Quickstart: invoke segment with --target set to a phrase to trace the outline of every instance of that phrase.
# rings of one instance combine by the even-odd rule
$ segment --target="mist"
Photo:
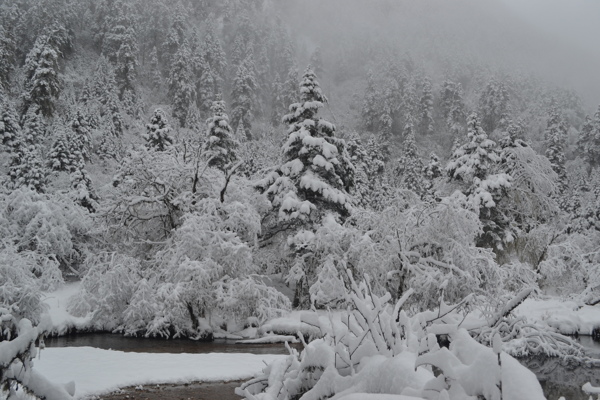
[[[342,47],[359,47],[367,53],[377,47],[402,54],[409,54],[422,63],[429,73],[443,75],[446,61],[450,60],[459,64],[475,63],[483,65],[496,73],[531,74],[558,85],[576,90],[590,109],[596,105],[600,96],[600,76],[596,73],[600,67],[600,55],[594,42],[600,35],[600,28],[596,23],[600,13],[600,3],[587,0],[568,2],[559,1],[477,0],[427,0],[423,1],[393,0],[362,1],[356,0],[308,0],[304,1],[284,1],[281,5],[280,13],[307,42],[307,48],[323,47],[325,53],[335,53]],[[367,59],[361,64],[367,66],[371,60]]]

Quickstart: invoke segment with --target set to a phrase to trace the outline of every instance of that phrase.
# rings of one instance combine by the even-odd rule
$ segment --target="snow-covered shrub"
[[[84,316],[89,313],[93,313],[92,321],[95,329],[113,331],[121,328],[122,324],[128,322],[123,319],[125,310],[131,301],[137,281],[141,279],[141,268],[139,260],[128,256],[116,253],[102,253],[88,258],[86,264],[87,274],[83,277],[80,290],[78,294],[69,299],[68,311],[76,316]]]
[[[422,203],[404,209],[392,206],[379,213],[362,212],[354,214],[352,223],[367,232],[352,246],[357,258],[352,263],[358,270],[368,273],[372,278],[374,288],[378,291],[389,291],[394,299],[400,298],[409,287],[415,288],[416,294],[410,299],[412,303],[423,309],[435,307],[443,289],[445,300],[457,301],[476,290],[483,294],[492,295],[501,289],[500,276],[491,250],[474,246],[476,239],[482,232],[482,225],[477,214],[468,209],[466,196],[456,191],[452,196],[442,198],[440,202],[432,204]]]
[[[19,320],[5,308],[0,308],[0,398],[11,398],[16,397],[17,391],[21,390],[38,398],[52,400],[67,400],[73,398],[75,387],[73,382],[66,385],[57,385],[49,381],[33,368],[33,361],[39,351],[35,346],[36,341],[43,343],[43,339],[51,325],[50,320],[44,320],[37,326],[33,326],[30,320],[24,318]]]
[[[268,286],[262,282],[251,276],[246,278],[224,279],[216,282],[216,289],[215,293],[217,306],[225,316],[232,317],[242,322],[251,317],[257,318],[259,323],[261,324],[268,320],[286,315],[291,309],[291,303],[289,299],[276,289]]]
[[[0,230],[6,233],[16,245],[19,251],[29,250],[35,252],[40,262],[39,269],[46,268],[58,268],[59,264],[62,270],[74,269],[84,260],[87,254],[86,244],[92,225],[89,213],[64,196],[40,194],[27,189],[22,188],[13,191],[4,200],[1,205]],[[47,288],[53,288],[62,279],[54,280],[49,279],[44,283]],[[54,277],[59,275],[58,271],[46,272]]]
[[[339,320],[331,318],[329,324],[320,328],[327,333],[325,337],[306,344],[302,354],[292,348],[288,357],[274,362],[265,368],[261,374],[236,389],[237,394],[251,400],[273,400],[296,399],[301,400],[336,399],[355,394],[355,398],[365,398],[367,393],[402,395],[431,400],[462,400],[483,398],[489,400],[504,398],[528,400],[545,398],[534,374],[522,367],[519,362],[503,351],[502,341],[497,335],[492,349],[477,343],[461,325],[464,320],[461,310],[469,302],[468,298],[455,305],[440,304],[439,308],[409,317],[402,307],[413,292],[411,288],[392,308],[389,294],[377,297],[365,281],[357,285],[349,275],[352,289],[347,295],[347,302],[351,305]],[[446,335],[450,343],[449,348],[439,347],[437,335]]]
[[[40,316],[44,308],[41,299],[41,293],[40,289],[41,283],[36,277],[34,273],[38,266],[36,254],[30,251],[20,252],[10,243],[4,242],[0,244],[0,307],[10,310],[12,314],[22,317],[28,318],[33,321],[39,321]]]

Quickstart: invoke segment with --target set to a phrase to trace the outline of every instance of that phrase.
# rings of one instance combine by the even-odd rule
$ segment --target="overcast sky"
[[[525,20],[549,33],[560,37],[574,45],[578,45],[583,48],[587,48],[590,53],[595,53],[596,58],[600,60],[600,0],[502,0],[514,10]]]

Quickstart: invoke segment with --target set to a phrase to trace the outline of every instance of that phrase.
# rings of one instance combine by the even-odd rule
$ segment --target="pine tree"
[[[122,1],[117,1],[114,6],[116,10],[114,17],[109,20],[110,28],[103,38],[102,49],[102,53],[114,66],[115,76],[120,99],[126,90],[135,92],[135,80],[139,63],[137,59],[138,49],[137,37],[134,25],[132,7],[129,3]]]
[[[44,192],[48,179],[48,171],[45,167],[38,150],[37,147],[29,148],[24,145],[19,145],[17,150],[12,152],[9,167],[9,174],[12,188],[27,187],[40,193]]]
[[[592,120],[589,116],[586,116],[586,120],[581,129],[581,131],[577,141],[577,146],[584,159],[592,169],[600,165],[600,105]]]
[[[436,152],[431,152],[429,161],[427,165],[423,169],[423,174],[430,182],[442,176],[442,169],[441,164],[439,158],[435,153]]]
[[[547,128],[545,132],[546,152],[546,156],[549,160],[551,162],[552,168],[556,173],[559,179],[559,188],[561,193],[564,193],[568,185],[566,173],[564,148],[566,144],[567,129],[563,119],[559,111],[555,108],[552,108],[547,123]]]
[[[488,132],[493,132],[495,129],[503,127],[507,120],[510,110],[509,105],[510,97],[507,89],[503,82],[499,82],[495,79],[492,79],[486,87],[479,100],[479,111],[481,115],[481,123],[484,130]]]
[[[208,23],[202,47],[202,52],[206,61],[214,75],[217,79],[219,84],[224,80],[227,69],[226,55],[217,36],[215,24],[215,14],[209,14]]]
[[[310,58],[310,64],[316,74],[319,75],[323,73],[321,72],[324,72],[323,68],[323,64],[321,52],[321,47],[317,46],[312,54]]]
[[[7,29],[0,25],[0,88],[8,88],[10,76],[15,66],[14,64],[16,60],[16,45],[14,39]]]
[[[2,99],[0,103],[0,140],[1,144],[10,148],[13,146],[13,142],[15,141],[20,130],[17,114],[12,104],[6,99]]]
[[[467,135],[469,142],[460,146],[454,151],[446,168],[446,172],[452,179],[464,182],[471,185],[476,178],[482,180],[486,178],[494,164],[498,162],[500,159],[496,149],[496,143],[488,138],[481,126],[477,114],[473,113],[468,117],[467,124]]]
[[[161,68],[159,63],[157,50],[154,46],[150,54],[149,68],[147,76],[152,84],[153,88],[159,88],[162,86],[163,80],[161,72]]]
[[[70,138],[72,134],[61,128],[59,128],[58,132],[53,132],[56,138],[52,146],[48,155],[48,163],[51,170],[56,171],[63,171],[72,172],[76,170],[82,161],[77,154],[72,153],[72,147],[70,144]]]
[[[410,119],[405,128],[405,134],[403,160],[403,173],[401,186],[412,191],[418,195],[423,196],[426,190],[426,185],[423,179],[422,172],[423,167],[422,162],[418,154],[413,125],[412,125]]]
[[[97,200],[99,199],[94,190],[92,182],[86,170],[82,168],[78,168],[70,174],[71,193],[75,202],[85,208],[90,212],[95,212],[98,208]]]
[[[55,102],[59,97],[61,90],[61,85],[58,60],[61,54],[54,44],[51,36],[45,35],[41,35],[36,41],[33,48],[27,55],[25,63],[25,86],[24,101],[25,111],[30,105],[34,104],[38,106],[44,116],[49,117],[53,115],[55,108]]]
[[[424,79],[422,86],[422,92],[419,103],[419,133],[422,135],[432,134],[434,130],[433,109],[433,97],[431,83],[428,79]]]
[[[153,149],[156,151],[164,151],[173,144],[173,140],[171,136],[171,126],[169,125],[166,117],[161,109],[156,109],[150,122],[146,127],[146,133],[144,137],[146,141],[146,147]]]
[[[196,89],[193,83],[191,65],[191,58],[187,41],[184,41],[174,57],[169,76],[169,91],[173,104],[172,116],[178,120],[180,126],[184,127],[190,107],[196,99]]]
[[[374,75],[372,70],[369,70],[367,76],[367,85],[363,99],[363,103],[361,112],[363,124],[366,130],[373,132],[376,130],[378,119],[377,90]]]
[[[92,158],[90,157],[91,147],[91,127],[87,117],[83,113],[81,109],[77,109],[71,123],[71,127],[73,133],[70,137],[70,145],[73,153],[81,155],[82,162],[88,161]]]
[[[231,95],[232,101],[231,123],[235,128],[242,122],[246,132],[246,136],[250,138],[252,125],[251,120],[255,111],[257,111],[256,94],[258,87],[255,76],[246,68],[246,64],[244,61],[238,68]]]
[[[304,73],[300,86],[300,102],[290,105],[290,113],[284,117],[284,122],[289,123],[288,138],[283,147],[284,163],[277,171],[260,182],[258,186],[265,192],[278,213],[278,221],[290,223],[312,222],[319,223],[325,213],[333,212],[342,217],[348,216],[352,208],[348,192],[353,184],[354,168],[347,153],[345,141],[334,136],[336,126],[316,116],[317,112],[327,100],[322,93],[313,71],[309,67]]]
[[[41,144],[46,133],[46,127],[37,107],[30,107],[24,117],[21,132],[21,145],[25,146],[31,150]]]
[[[208,165],[227,173],[228,169],[237,161],[238,157],[236,151],[239,146],[239,142],[233,138],[233,132],[229,124],[229,120],[225,110],[225,103],[222,101],[214,101],[212,107],[213,116],[207,120],[207,139],[204,146],[204,150],[208,153],[209,160]]]

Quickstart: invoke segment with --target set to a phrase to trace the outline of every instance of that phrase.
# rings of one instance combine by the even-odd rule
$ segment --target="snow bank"
[[[252,339],[243,340],[239,340],[234,343],[239,344],[263,344],[282,343],[286,342],[295,343],[299,343],[299,340],[295,336],[287,335],[268,335],[263,337]]]
[[[76,381],[76,398],[113,391],[126,386],[150,384],[177,383],[196,381],[215,381],[249,379],[265,367],[265,363],[269,363],[286,356],[278,355],[229,354],[214,353],[206,354],[171,354],[129,353],[85,347],[76,348],[48,348],[42,351],[40,358],[35,360],[35,369],[51,381],[56,382]]]
[[[600,305],[595,306],[581,305],[574,301],[565,301],[557,298],[543,299],[530,299],[526,300],[515,309],[514,313],[519,316],[523,316],[527,318],[528,322],[547,326],[553,331],[567,335],[577,334],[584,335],[592,335],[595,329],[600,329]]]
[[[283,335],[297,335],[299,331],[306,338],[319,338],[323,336],[328,328],[323,328],[331,325],[330,317],[336,321],[340,320],[341,311],[319,311],[315,312],[311,311],[293,311],[286,317],[276,318],[268,321],[259,328],[258,335],[265,336],[270,332],[274,334]]]
[[[43,301],[47,307],[47,312],[51,319],[51,325],[50,334],[62,335],[71,330],[87,330],[91,323],[91,315],[84,317],[76,317],[70,314],[67,310],[68,299],[80,291],[81,282],[68,282],[59,287],[56,291],[43,293],[42,297]]]

